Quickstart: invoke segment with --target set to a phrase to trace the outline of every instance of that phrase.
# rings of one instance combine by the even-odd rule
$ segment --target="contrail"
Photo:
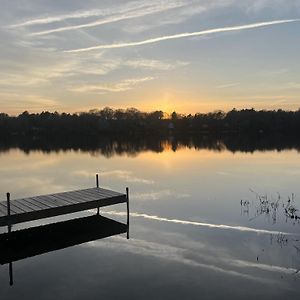
[[[241,226],[233,226],[221,224],[215,224],[200,222],[192,221],[177,219],[170,219],[153,215],[151,215],[140,213],[131,212],[130,215],[132,217],[140,217],[146,219],[154,220],[157,221],[173,223],[177,224],[198,226],[210,228],[215,228],[228,230],[233,230],[245,232],[251,232],[259,234],[278,234],[293,235],[295,234],[282,232],[277,231],[273,231],[261,229],[257,229],[249,227]],[[123,212],[109,211],[105,211],[105,214],[112,215],[127,216],[127,213]]]
[[[137,46],[156,43],[167,40],[177,39],[196,36],[202,36],[217,33],[244,30],[275,25],[295,22],[299,22],[300,19],[288,19],[284,20],[277,20],[266,22],[255,23],[251,24],[235,26],[218,28],[205,30],[196,32],[190,32],[171,35],[154,38],[141,41],[122,43],[113,44],[99,45],[91,47],[69,50],[63,52],[72,53],[85,52],[94,50],[103,49],[109,49],[129,47]]]
[[[167,7],[173,8],[180,7],[188,4],[186,3],[177,1],[171,3],[168,1],[153,1],[151,4],[147,1],[132,1],[123,6],[117,5],[119,6],[114,6],[110,8],[96,9],[87,10],[83,11],[76,11],[71,13],[60,15],[54,16],[50,16],[26,21],[8,26],[8,28],[14,28],[32,26],[39,25],[48,24],[65,21],[71,19],[77,19],[94,17],[101,16],[110,16],[114,14],[121,14],[142,9],[143,10],[153,7],[159,7],[163,10],[169,8]]]
[[[86,28],[94,27],[106,24],[122,21],[129,19],[139,18],[148,15],[162,12],[168,10],[185,6],[181,3],[177,3],[173,4],[171,3],[167,6],[155,6],[145,7],[122,14],[109,16],[105,18],[93,22],[77,25],[73,25],[52,29],[36,32],[29,34],[29,36],[38,36],[45,35],[53,33],[61,32]]]

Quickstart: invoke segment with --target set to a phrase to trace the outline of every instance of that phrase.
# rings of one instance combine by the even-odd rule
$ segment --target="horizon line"
[[[117,108],[106,106],[99,108],[90,108],[90,109],[73,112],[62,111],[58,110],[41,110],[38,112],[30,112],[30,109],[26,109],[21,112],[17,114],[10,114],[0,110],[0,116],[4,114],[9,116],[9,117],[22,115],[23,113],[34,114],[48,113],[69,114],[73,115],[77,114],[88,113],[93,113],[93,111],[99,112],[105,109],[110,109],[114,111],[120,110],[125,112],[131,109],[133,109],[141,113],[147,113],[147,114],[155,112],[162,112],[164,115],[171,116],[171,114],[175,112],[179,116],[184,116],[202,114],[207,114],[221,112],[226,114],[232,111],[236,111],[238,112],[243,111],[268,112],[276,112],[280,111],[285,112],[295,112],[300,111],[300,103],[299,108],[294,110],[290,109],[277,108],[275,109],[256,109],[253,107],[236,108],[234,107],[230,109],[226,110],[220,109],[216,109],[204,112],[199,111],[192,113],[186,112],[188,113],[182,113],[175,110],[171,112],[167,112],[160,109],[146,110],[139,109],[135,107],[129,106],[125,108]]]

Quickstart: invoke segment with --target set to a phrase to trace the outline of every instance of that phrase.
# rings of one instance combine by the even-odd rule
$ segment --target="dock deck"
[[[7,193],[7,201],[0,201],[0,226],[5,226],[45,218],[87,210],[121,203],[127,203],[127,211],[128,209],[128,188],[126,194],[121,193],[106,189],[97,187],[93,188],[72,191],[39,196],[10,200],[10,195]]]

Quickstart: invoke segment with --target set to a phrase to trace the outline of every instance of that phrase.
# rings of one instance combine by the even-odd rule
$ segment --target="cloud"
[[[163,199],[167,197],[171,197],[177,199],[186,198],[190,196],[189,194],[183,193],[176,193],[169,190],[160,190],[162,191],[152,192],[140,193],[136,193],[132,194],[131,198],[144,201],[145,200],[158,200]]]
[[[232,265],[222,262],[224,266],[220,265],[216,265],[218,261],[215,256],[213,262],[208,263],[204,260],[207,260],[208,256],[203,256],[195,258],[186,254],[191,254],[191,252],[187,251],[185,247],[180,247],[138,239],[130,238],[130,243],[124,243],[123,238],[121,237],[113,237],[109,242],[97,241],[89,243],[89,247],[93,246],[96,247],[105,247],[112,250],[119,249],[132,253],[149,257],[153,257],[167,261],[173,261],[180,264],[192,267],[199,268],[231,276],[234,276],[248,280],[258,281],[274,285],[274,281],[261,277],[255,276],[248,274],[232,269]],[[237,265],[233,265],[234,267],[238,267]],[[287,274],[286,270],[284,270]]]
[[[279,69],[267,70],[263,70],[259,72],[259,75],[266,76],[266,77],[271,76],[276,76],[288,73],[289,71],[289,69],[285,68],[281,68]]]
[[[166,71],[173,70],[178,67],[188,66],[189,62],[179,61],[172,62],[158,60],[146,59],[140,58],[142,59],[127,60],[121,59],[123,58],[105,59],[103,58],[100,62],[98,61],[90,63],[84,59],[80,64],[78,60],[77,62],[78,66],[74,66],[74,70],[71,71],[74,73],[82,74],[99,75],[103,75],[107,74],[112,71],[122,68],[142,69],[149,70],[153,70]]]
[[[222,89],[234,87],[240,85],[240,83],[227,83],[229,84],[224,84],[216,86],[217,89]]]
[[[100,173],[99,175],[102,177],[117,177],[125,181],[126,182],[137,183],[150,184],[154,184],[154,181],[152,180],[137,177],[132,174],[132,172],[123,170],[114,170],[112,171],[105,171]]]
[[[171,2],[166,0],[162,1],[151,1],[151,4],[147,1],[132,1],[123,5],[123,6],[118,5],[107,8],[99,9],[93,9],[82,11],[77,11],[67,14],[63,14],[55,16],[48,16],[40,18],[28,20],[17,24],[10,25],[7,27],[13,28],[30,26],[60,22],[72,19],[77,19],[94,17],[101,16],[107,16],[112,14],[125,13],[129,11],[133,11],[143,9],[149,7],[161,7],[161,9],[166,9],[169,7],[183,6],[183,5],[187,4],[181,1],[175,1]]]
[[[5,93],[0,93],[0,103],[1,109],[9,110],[13,111],[20,110],[25,110],[38,111],[48,109],[54,109],[58,107],[59,106],[59,102],[54,99],[53,99],[39,95],[31,94],[17,93],[3,92]]]
[[[157,60],[140,59],[138,60],[134,60],[124,61],[124,66],[126,66],[134,68],[148,69],[153,70],[151,69],[167,71],[168,70],[172,70],[176,68],[176,67],[185,66],[189,64],[188,62],[178,61],[177,61],[170,63],[165,62]]]
[[[300,89],[300,82],[290,82],[287,84],[287,88],[288,88],[291,89],[289,88],[296,89]]]
[[[134,176],[132,172],[131,171],[121,170],[114,170],[110,171],[101,171],[99,174],[100,177],[108,177],[119,178],[125,181],[125,182],[136,183],[140,183],[149,185],[150,184],[154,184],[154,181],[152,180],[147,179]],[[73,172],[73,175],[82,177],[86,177],[90,178],[95,176],[95,174],[91,172],[89,172],[85,170],[81,170]]]
[[[207,11],[209,7],[192,3],[191,4],[180,9],[176,11],[176,18],[174,18],[174,12],[170,11],[165,13],[163,18],[159,18],[154,23],[152,19],[145,20],[141,20],[140,24],[128,24],[123,27],[122,30],[129,33],[134,33],[134,34],[153,29],[154,28],[169,25],[179,24],[184,22],[189,19],[195,15],[198,15]]]
[[[204,268],[219,272],[246,278],[258,281],[264,280],[263,281],[271,283],[266,277],[265,271],[270,272],[274,272],[286,274],[292,274],[297,272],[297,269],[290,267],[285,267],[261,263],[257,263],[249,261],[227,257],[214,246],[206,244],[199,248],[199,241],[196,245],[191,240],[184,237],[180,237],[179,246],[138,239],[130,238],[130,243],[124,244],[123,237],[114,237],[108,242],[99,241],[93,242],[88,246],[96,246],[100,243],[102,247],[107,247],[113,249],[120,249],[132,252],[140,255],[153,256],[164,260],[175,261],[182,264],[197,267]],[[249,269],[256,269],[264,272],[263,277],[254,276],[248,274]],[[192,245],[193,249],[189,249],[190,245]],[[198,246],[196,250],[194,246]],[[120,247],[115,246],[120,244]]]
[[[56,17],[47,18],[34,20],[30,20],[22,23],[9,26],[11,28],[22,27],[32,25],[50,23],[60,21],[64,21],[68,19],[72,19],[92,17],[100,15],[104,17],[98,20],[86,23],[66,26],[35,32],[28,35],[33,36],[39,36],[54,33],[93,27],[102,25],[121,21],[129,19],[137,18],[152,14],[159,13],[186,5],[187,3],[180,1],[170,2],[172,1],[156,1],[154,2],[134,2],[134,6],[130,3],[124,7],[111,9],[101,10],[93,10],[81,12],[74,13],[69,15],[64,15]]]
[[[73,60],[63,61],[54,61],[54,57],[44,56],[45,62],[40,58],[35,62],[29,58],[28,61],[15,61],[7,62],[6,67],[0,71],[0,87],[8,88],[12,88],[15,90],[19,88],[39,88],[50,83],[55,79],[60,78],[65,78],[74,75],[78,73],[78,62]]]
[[[149,44],[158,43],[162,41],[198,36],[203,36],[211,34],[218,33],[237,31],[257,28],[295,22],[299,22],[300,19],[287,19],[285,20],[278,20],[267,22],[252,23],[252,24],[234,26],[228,27],[224,27],[199,31],[197,32],[183,33],[172,35],[163,36],[140,41],[132,42],[111,44],[107,44],[89,47],[71,50],[66,50],[63,52],[72,53],[76,53],[102,49],[111,49],[120,48],[131,47]]]
[[[69,89],[71,90],[69,91],[78,92],[119,92],[126,91],[131,89],[135,86],[143,82],[149,81],[154,79],[154,77],[145,77],[143,78],[126,79],[116,83],[110,83],[95,85],[85,85],[78,87]]]
[[[171,261],[192,267],[197,267],[216,272],[245,279],[249,280],[258,281],[266,283],[271,283],[268,279],[257,277],[227,268],[226,269],[216,265],[214,260],[214,264],[208,264],[204,262],[199,262],[191,258],[186,257],[187,250],[183,248],[176,247],[164,244],[161,244],[144,240],[130,238],[130,243],[125,243],[121,238],[115,237],[108,242],[98,241],[89,243],[89,247],[92,246],[99,246],[99,243],[103,247],[114,250],[117,249],[122,249],[122,251],[127,251],[135,254],[149,256],[164,260]]]

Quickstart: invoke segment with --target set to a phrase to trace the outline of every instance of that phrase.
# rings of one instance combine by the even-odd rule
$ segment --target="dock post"
[[[11,287],[13,284],[13,267],[12,262],[9,262],[9,283]]]
[[[130,188],[126,187],[126,198],[127,202],[126,200],[127,204],[127,239],[129,239],[129,189]]]
[[[11,231],[11,227],[10,218],[11,214],[10,207],[10,193],[7,193],[7,215],[8,219],[7,223],[8,227],[8,233],[12,232]]]
[[[99,188],[99,176],[100,175],[96,174],[96,187]],[[99,215],[100,214],[100,210],[98,206],[97,211],[97,215]]]
[[[96,187],[99,188],[99,177],[97,173],[96,176]]]

